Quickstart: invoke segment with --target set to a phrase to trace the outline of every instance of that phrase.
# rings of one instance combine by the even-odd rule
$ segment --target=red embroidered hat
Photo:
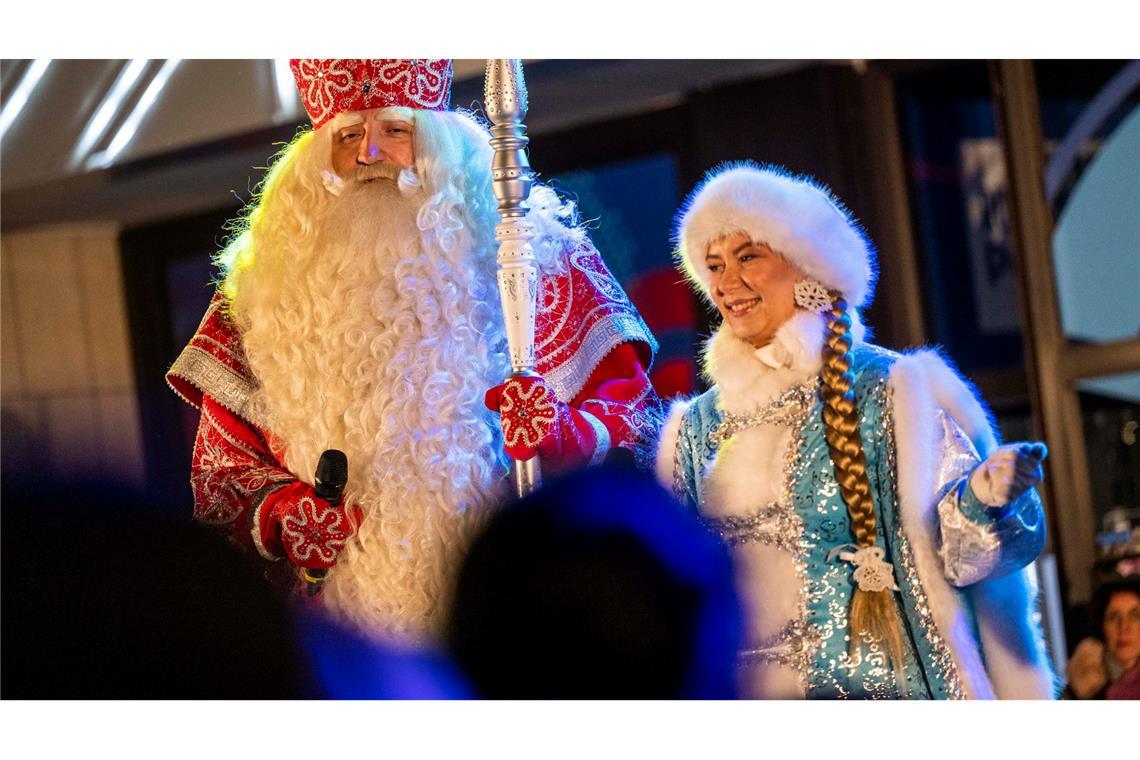
[[[315,129],[319,128],[341,112],[394,106],[430,110],[446,110],[449,106],[453,70],[451,59],[291,59],[290,63],[300,95]]]

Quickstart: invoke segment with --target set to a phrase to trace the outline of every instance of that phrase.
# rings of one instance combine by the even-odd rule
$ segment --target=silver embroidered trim
[[[215,399],[230,411],[259,426],[265,427],[265,418],[255,410],[252,398],[257,388],[256,383],[234,371],[207,351],[191,344],[185,348],[170,368],[169,373],[188,381]]]
[[[798,547],[800,521],[795,514],[791,505],[786,502],[774,501],[757,510],[753,515],[741,516],[730,516],[719,518],[706,518],[702,521],[708,529],[720,537],[728,546],[733,547],[750,542],[757,542],[771,545],[794,554]]]
[[[305,495],[297,502],[296,507],[281,518],[282,538],[283,543],[288,543],[290,554],[298,561],[309,561],[315,553],[320,561],[333,563],[349,537],[349,531],[342,526],[348,521],[344,513],[326,502],[318,503],[316,497]],[[331,523],[326,524],[326,518],[331,518]]]
[[[578,411],[591,426],[594,430],[596,442],[595,447],[590,460],[587,466],[592,466],[601,463],[604,459],[611,446],[611,440],[609,432],[600,419],[586,411],[579,409]]]
[[[930,605],[917,571],[910,546],[899,518],[895,531],[899,561],[914,599],[919,626],[930,647],[934,656],[932,664],[940,673],[946,683],[949,699],[966,699],[959,669],[948,643],[941,634],[934,620]],[[872,392],[879,394],[885,416],[889,417],[889,423],[885,425],[889,468],[896,483],[898,482],[897,453],[894,429],[893,397],[885,377]]]
[[[753,424],[782,424],[790,426],[790,438],[784,453],[784,478],[780,499],[763,507],[753,516],[705,519],[705,524],[715,530],[723,528],[729,535],[722,538],[740,542],[754,540],[764,542],[771,536],[773,545],[789,552],[801,587],[795,618],[783,629],[757,647],[739,651],[738,666],[766,662],[789,666],[797,671],[801,689],[807,692],[813,659],[823,645],[823,634],[808,621],[808,597],[811,592],[805,552],[803,521],[793,508],[795,485],[804,477],[806,464],[800,457],[803,429],[816,407],[818,396],[818,377],[791,388],[759,412],[736,419]],[[697,407],[695,403],[685,412],[674,451],[673,490],[680,500],[685,498],[685,485],[681,462],[682,445],[687,449],[695,473],[706,472],[717,454],[721,443],[744,427],[735,425],[730,431],[722,424],[701,440],[686,432],[690,416]],[[704,512],[704,490],[699,480],[695,485],[698,511]],[[778,524],[778,535],[774,536],[764,525],[766,517],[774,517]]]
[[[544,379],[554,388],[559,399],[567,403],[573,400],[581,390],[592,373],[608,354],[624,342],[643,341],[649,344],[654,355],[658,349],[657,343],[649,333],[640,317],[626,313],[604,315],[588,330],[575,351],[564,361],[544,375]]]
[[[251,498],[268,483],[292,479],[289,474],[265,462],[261,455],[233,437],[208,409],[204,407],[200,416],[195,458],[197,463],[192,470],[190,482],[194,498],[194,519],[210,524],[226,525],[234,521],[241,513],[243,500]],[[215,435],[229,444],[229,449],[215,440]],[[232,454],[234,449],[248,459],[235,458]],[[238,477],[233,471],[240,466],[244,474]]]
[[[283,487],[287,484],[282,482],[261,489],[256,496],[252,512],[252,522],[250,531],[254,546],[262,557],[270,561],[278,561],[284,557],[272,553],[263,543],[260,532],[261,512],[267,498],[271,493]]]
[[[793,619],[777,632],[756,647],[742,650],[737,654],[737,667],[746,667],[759,664],[773,664],[791,667],[802,673],[809,669],[815,652],[822,643],[818,631],[801,619]]]
[[[678,438],[673,453],[673,473],[671,488],[674,497],[683,504],[686,500],[685,478],[682,470],[681,455],[682,447],[685,443],[686,435],[685,430],[686,422],[684,418],[687,414],[687,411],[682,420],[678,433]]]
[[[788,662],[798,671],[801,688],[806,695],[809,689],[813,661],[824,644],[822,632],[808,621],[808,602],[811,591],[811,582],[807,566],[804,522],[793,508],[790,512],[790,519],[794,527],[794,544],[791,552],[793,564],[801,585],[797,603],[797,616],[793,622],[806,632],[802,638],[804,653]],[[806,474],[807,462],[800,455],[803,431],[817,405],[819,377],[788,391],[804,394],[799,397],[806,401],[804,409],[790,418],[790,436],[788,445],[784,453],[785,474],[780,501],[793,506],[796,486]],[[806,393],[806,387],[811,389],[810,399]]]
[[[726,414],[719,426],[709,433],[709,442],[717,446],[743,430],[763,425],[781,425],[790,426],[807,419],[818,397],[820,381],[818,377],[814,377],[808,381],[788,389],[763,407],[748,415]]]

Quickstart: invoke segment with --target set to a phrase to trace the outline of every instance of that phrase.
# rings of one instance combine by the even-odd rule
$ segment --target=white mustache
[[[403,169],[395,164],[389,162],[382,161],[369,165],[359,165],[352,168],[345,179],[352,182],[367,182],[380,179],[396,181],[399,177]]]

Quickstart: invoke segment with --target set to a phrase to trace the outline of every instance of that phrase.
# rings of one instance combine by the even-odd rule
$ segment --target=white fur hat
[[[842,292],[850,307],[859,308],[869,305],[876,275],[875,252],[861,225],[828,189],[809,177],[793,175],[782,167],[772,165],[760,166],[749,162],[720,167],[710,172],[702,183],[691,193],[679,212],[676,229],[679,262],[688,278],[708,297],[710,285],[710,272],[705,261],[708,244],[725,235],[740,232],[770,247],[827,287]]]

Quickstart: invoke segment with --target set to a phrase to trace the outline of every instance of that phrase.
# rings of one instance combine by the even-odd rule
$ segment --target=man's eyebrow
[[[731,254],[736,255],[746,249],[755,245],[754,241],[748,241],[743,243],[733,250]]]
[[[364,123],[364,118],[358,114],[343,114],[336,116],[331,125],[338,131],[347,127],[360,125]]]

